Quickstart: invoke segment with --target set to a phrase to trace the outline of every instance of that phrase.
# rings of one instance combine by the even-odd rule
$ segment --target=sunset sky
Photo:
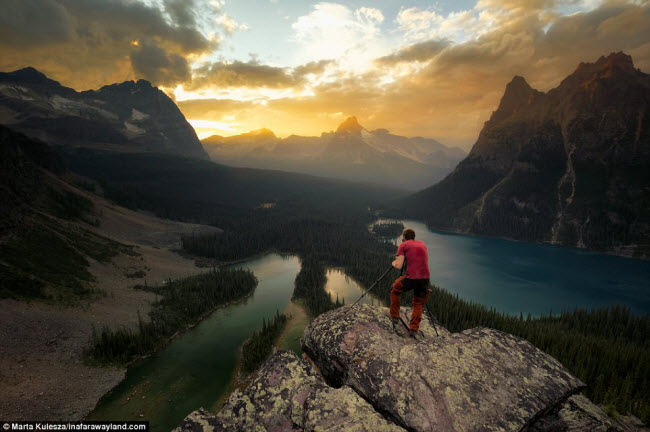
[[[523,75],[532,86],[546,92],[574,70],[581,61],[590,62],[615,50],[629,53],[639,69],[650,72],[650,1],[557,1],[535,0],[424,1],[398,2],[393,0],[333,2],[311,2],[303,0],[139,0],[4,0],[0,14],[0,70],[8,71],[31,65],[67,86],[83,91],[130,79],[147,79],[171,95],[202,138],[213,133],[231,135],[265,127],[284,137],[290,134],[315,135],[332,130],[348,116],[355,115],[367,129],[384,128],[402,135],[431,137],[469,150],[482,126],[496,106],[508,81],[515,75]]]

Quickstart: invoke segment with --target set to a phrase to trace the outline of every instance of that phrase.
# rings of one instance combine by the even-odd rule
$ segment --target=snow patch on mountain
[[[149,118],[150,117],[149,115],[138,110],[134,108],[132,108],[131,120],[134,121],[141,121]]]
[[[50,104],[55,110],[63,113],[69,115],[83,117],[87,117],[97,115],[110,120],[117,120],[118,116],[115,114],[106,110],[89,105],[85,103],[65,98],[59,95],[54,95],[49,100]]]
[[[147,132],[143,129],[127,121],[124,122],[125,130],[129,133],[135,135],[140,135],[145,133]]]
[[[1,93],[9,97],[14,98],[20,99],[28,101],[32,101],[35,99],[29,96],[29,90],[23,87],[14,85],[2,84],[0,87],[0,93]]]

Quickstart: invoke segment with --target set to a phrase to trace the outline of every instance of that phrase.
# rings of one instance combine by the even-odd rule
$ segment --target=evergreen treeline
[[[343,304],[338,297],[334,301],[324,288],[327,281],[325,266],[316,258],[310,256],[302,259],[301,264],[301,269],[295,280],[295,286],[292,299],[301,301],[313,317],[332,309],[342,306]]]
[[[376,266],[381,265],[383,272],[390,266],[391,256],[395,249],[393,245],[378,242],[366,227],[371,221],[371,215],[357,210],[333,209],[310,216],[298,211],[284,211],[280,209],[268,213],[258,221],[241,223],[236,229],[219,234],[195,235],[182,238],[183,248],[192,254],[224,260],[242,259],[255,253],[273,248],[282,252],[298,254],[302,260],[302,268],[296,279],[296,287],[294,297],[304,302],[311,314],[315,316],[336,306],[336,302],[324,292],[326,265],[345,267],[347,274],[360,281],[377,278]]]
[[[393,238],[401,235],[404,229],[404,225],[400,222],[380,222],[382,223],[377,223],[372,226],[372,232],[376,235],[380,237],[389,237]]]
[[[263,325],[261,330],[254,332],[252,336],[242,345],[242,366],[246,372],[251,372],[257,369],[266,359],[271,353],[276,340],[281,333],[288,319],[287,316],[276,311],[276,314],[272,320],[263,319]]]
[[[587,396],[594,401],[622,413],[631,412],[646,422],[650,422],[650,347],[647,341],[650,335],[648,316],[638,317],[625,308],[611,307],[591,311],[579,310],[551,316],[529,317],[507,315],[481,305],[465,301],[435,286],[430,301],[430,307],[442,325],[455,332],[478,326],[485,326],[501,330],[523,338],[556,358],[575,375],[588,385]],[[250,230],[243,238],[248,239],[247,250],[258,252],[270,247],[264,244],[256,250],[254,238],[259,231],[261,239],[275,238],[274,247],[284,252],[298,253],[303,259],[303,267],[297,278],[294,297],[303,300],[313,315],[333,308],[332,301],[323,289],[325,282],[325,265],[343,266],[346,273],[368,288],[389,266],[396,247],[377,241],[366,229],[369,217],[361,213],[346,212],[338,215],[334,214],[306,217],[269,217],[264,223],[240,227],[237,233],[183,238],[183,247],[193,254],[232,259],[245,257],[236,255],[230,246],[243,237],[238,234]],[[383,280],[373,291],[374,295],[388,302],[391,282],[399,274],[395,271]],[[401,296],[406,306],[411,302],[411,292]]]
[[[639,317],[632,314],[628,308],[613,306],[589,311],[580,309],[565,312],[559,315],[549,315],[537,317],[507,315],[481,305],[467,302],[435,286],[428,305],[438,320],[452,332],[480,326],[498,329],[525,339],[557,359],[577,377],[587,384],[586,396],[596,403],[605,405],[609,412],[632,413],[648,424],[650,420],[650,346],[648,342],[650,335],[650,320],[647,315]]]
[[[139,288],[154,292],[162,296],[159,300],[154,303],[149,314],[150,320],[145,322],[140,317],[137,330],[125,327],[115,330],[105,327],[100,331],[93,328],[91,344],[86,353],[89,358],[100,363],[127,363],[136,357],[151,353],[164,343],[164,339],[194,323],[205,313],[228,302],[242,298],[252,293],[258,281],[252,272],[242,269],[227,269],[223,268],[176,280],[170,280],[167,284],[156,286],[139,286]]]

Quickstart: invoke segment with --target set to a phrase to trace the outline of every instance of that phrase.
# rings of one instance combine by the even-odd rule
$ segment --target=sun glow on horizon
[[[174,99],[180,102],[188,100],[229,100],[258,103],[264,105],[270,100],[290,98],[311,97],[315,95],[313,90],[309,88],[300,89],[288,88],[279,89],[267,88],[233,87],[217,89],[213,88],[208,88],[197,91],[193,91],[185,90],[183,85],[178,85],[173,91]]]
[[[231,123],[223,121],[218,121],[195,119],[187,119],[188,123],[193,127],[199,138],[201,140],[214,135],[228,136],[240,134],[246,132],[241,129],[237,123]]]

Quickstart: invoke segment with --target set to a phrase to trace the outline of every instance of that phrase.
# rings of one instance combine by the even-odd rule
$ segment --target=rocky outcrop
[[[385,309],[368,305],[360,305],[351,310],[346,306],[319,316],[305,331],[303,342],[304,360],[290,353],[280,352],[272,355],[245,391],[235,391],[216,416],[201,409],[187,417],[176,431],[273,430],[360,430],[371,431],[394,430],[423,431],[549,431],[560,430],[583,431],[626,431],[622,424],[610,419],[586,398],[575,394],[585,386],[556,360],[525,341],[508,334],[487,328],[477,328],[453,334],[438,325],[435,330],[426,318],[422,323],[418,339],[409,338],[402,323],[394,330]]]
[[[266,361],[255,378],[245,391],[236,390],[217,415],[211,414],[204,410],[196,411],[185,419],[176,432],[227,431],[291,431],[314,430],[347,431],[403,431],[403,429],[387,421],[364,400],[349,387],[337,388],[329,387],[311,364],[300,359],[290,352],[276,352]]]
[[[393,334],[388,318],[381,316],[383,310],[363,305],[349,315],[345,307],[315,319],[305,332],[303,348],[332,383],[348,385],[397,423],[410,430],[453,430],[460,431],[483,430],[520,430],[551,406],[555,405],[582,388],[584,384],[568,373],[559,362],[523,340],[502,332],[485,328],[476,328],[455,334],[446,334],[437,338],[424,328],[423,341],[416,341]]]
[[[608,432],[623,431],[627,432],[642,431],[648,430],[638,419],[622,416],[616,419],[609,418],[604,412],[593,404],[585,397],[581,395],[573,395],[564,403],[554,408],[546,415],[533,424],[528,430],[530,432],[553,432],[586,431]]]

